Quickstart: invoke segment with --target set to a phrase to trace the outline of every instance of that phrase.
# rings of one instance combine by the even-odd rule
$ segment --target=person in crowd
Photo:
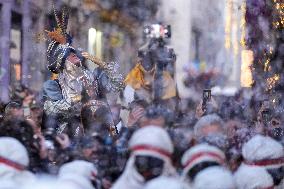
[[[223,167],[217,166],[213,166],[215,167],[210,167],[199,172],[194,179],[193,184],[193,188],[196,189],[236,189],[236,185],[233,176],[233,174],[228,170]]]
[[[109,185],[117,179],[123,170],[125,164],[124,162],[126,158],[120,158],[112,145],[113,144],[108,144],[109,141],[104,139],[98,135],[96,136],[83,136],[79,143],[79,147],[80,148],[75,151],[74,159],[81,160],[83,160],[91,162],[96,166],[98,170],[98,175],[97,173],[98,178],[100,178],[102,186],[105,188],[109,188]]]
[[[131,94],[129,92],[127,96],[137,96],[138,98],[147,100],[148,104],[154,100],[161,99],[168,101],[170,101],[174,99],[178,96],[175,82],[171,73],[166,67],[160,70],[159,66],[163,65],[156,63],[163,60],[164,56],[153,55],[157,52],[156,47],[157,49],[156,43],[149,42],[142,46],[139,51],[140,56],[138,58],[134,68],[132,68],[125,78],[125,83],[127,88],[130,88]],[[176,59],[173,51],[173,59],[169,62],[168,66],[173,66]],[[152,57],[155,56],[155,58]]]
[[[41,130],[42,122],[43,110],[41,104],[36,102],[33,102],[30,106],[30,114],[27,118],[28,120],[32,120],[35,124],[38,127],[35,127],[39,130]]]
[[[95,189],[96,183],[97,168],[91,163],[86,161],[78,160],[76,160],[65,164],[61,166],[59,171],[58,178],[59,183],[73,184],[77,186],[82,189]]]
[[[144,100],[135,100],[129,105],[130,113],[128,117],[127,124],[128,129],[129,128],[134,127],[139,127],[140,125],[140,121],[143,116],[145,116],[145,112],[148,106],[148,103]]]
[[[172,189],[191,189],[191,187],[185,183],[181,182],[178,178],[171,178],[162,176],[148,182],[143,189],[165,189],[163,188]]]
[[[46,159],[47,155],[46,150],[44,143],[44,138],[41,136],[36,134],[33,129],[32,125],[27,121],[22,119],[16,119],[12,120],[8,120],[1,123],[0,125],[0,136],[12,137],[20,141],[26,148],[28,152],[29,160],[30,161],[28,169],[34,172],[38,172],[45,171]]]
[[[250,189],[261,188],[265,188],[269,189],[269,188],[273,189],[274,187],[273,179],[272,178],[266,170],[265,168],[259,167],[254,167],[242,166],[241,164],[241,166],[237,171],[234,176],[237,186],[238,189]]]
[[[282,110],[278,108],[276,110],[275,108],[273,112],[272,113],[271,118],[267,125],[266,130],[267,135],[273,138],[278,141],[284,145],[284,119],[283,110]]]
[[[199,103],[196,107],[195,117],[198,119],[199,119],[203,116],[210,114],[214,114],[218,112],[218,104],[216,100],[214,99],[216,98],[211,97],[211,99],[206,102],[206,104],[203,103],[203,100],[199,102]]]
[[[79,186],[74,183],[63,183],[58,181],[56,177],[50,177],[49,175],[45,175],[35,179],[37,180],[32,182],[28,182],[24,184],[22,185],[24,186],[18,186],[17,189],[60,189],[81,189],[83,188]]]
[[[244,144],[242,150],[242,154],[244,161],[238,169],[235,174],[235,179],[237,183],[238,188],[242,189],[263,188],[283,188],[284,166],[284,146],[272,138],[267,136],[257,135]]]
[[[200,144],[194,146],[185,152],[182,158],[182,164],[183,168],[182,173],[182,179],[189,184],[192,184],[197,174],[203,170],[207,169],[208,168],[218,166],[225,167],[226,165],[226,159],[225,154],[221,150],[214,146],[211,146],[207,144]]]
[[[169,110],[166,107],[159,103],[151,105],[146,109],[145,114],[145,116],[140,119],[140,127],[143,127],[151,125],[160,127],[164,127],[169,124],[167,123],[172,120],[173,120],[173,116]]]
[[[24,111],[20,103],[13,101],[9,102],[5,107],[4,114],[4,120],[15,119],[20,119],[24,118]]]
[[[0,137],[0,188],[11,189],[15,189],[20,186],[26,182],[31,182],[35,180],[36,179],[34,175],[30,172],[28,170],[29,162],[29,158],[28,153],[24,145],[22,144],[17,140],[11,137]]]
[[[223,120],[217,115],[215,114],[210,114],[202,117],[198,120],[194,127],[194,134],[195,142],[199,144],[200,143],[207,143],[216,146],[224,151],[226,151],[229,146],[229,143],[228,138],[225,133],[224,124]]]
[[[167,132],[162,128],[155,126],[148,126],[140,129],[135,132],[131,138],[129,142],[129,148],[131,152],[130,158],[128,159],[127,164],[123,173],[117,180],[112,187],[112,189],[139,189],[143,187],[146,183],[154,178],[158,177],[162,175],[167,176],[171,176],[176,174],[175,170],[171,163],[171,156],[173,152],[173,145],[169,136]]]
[[[187,128],[174,127],[172,128],[168,128],[167,130],[170,136],[174,146],[174,152],[172,157],[172,161],[173,165],[178,169],[176,170],[182,170],[181,159],[183,155],[187,150],[193,146],[193,134],[192,130]]]
[[[130,111],[127,127],[123,128],[122,129],[120,133],[119,137],[117,141],[117,145],[118,151],[122,152],[126,150],[128,142],[133,132],[140,128],[147,126],[152,125],[152,126],[165,127],[166,124],[167,112],[165,109],[163,109],[161,105],[155,105],[147,106],[147,105],[146,101],[142,100],[138,100],[140,101],[134,101],[131,105],[131,113]]]
[[[229,148],[225,153],[226,153],[229,164],[231,170],[234,171],[238,168],[242,161],[242,155],[241,153],[243,144],[250,140],[253,134],[252,129],[245,124],[243,123],[239,120],[235,119],[236,120],[228,120],[225,124],[225,128],[226,136],[228,136]]]

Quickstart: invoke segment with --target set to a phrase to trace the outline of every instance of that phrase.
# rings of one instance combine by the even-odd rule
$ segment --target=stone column
[[[31,77],[31,74],[29,69],[30,59],[30,50],[31,46],[30,41],[31,41],[30,37],[31,31],[31,27],[30,8],[30,0],[23,0],[22,5],[22,29],[22,84],[26,86],[30,85],[29,84],[29,81]]]
[[[1,48],[1,70],[4,71],[0,74],[3,75],[0,81],[0,91],[1,99],[3,102],[7,102],[10,100],[9,95],[10,75],[10,41],[11,21],[11,15],[12,17],[11,11],[14,1],[12,0],[2,0],[1,20],[2,26],[2,35],[0,40]]]

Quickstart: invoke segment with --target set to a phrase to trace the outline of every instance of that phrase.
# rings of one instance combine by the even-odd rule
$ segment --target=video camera
[[[176,55],[173,49],[166,45],[166,38],[171,38],[171,28],[169,25],[165,26],[158,24],[154,24],[145,26],[143,31],[145,36],[148,40],[146,44],[138,50],[138,56],[141,60],[141,64],[145,71],[149,72],[154,73],[154,79],[152,85],[154,96],[155,99],[159,99],[162,95],[163,91],[162,92],[163,71],[168,70],[172,77],[174,77],[174,68],[175,68],[174,64],[176,60]],[[151,71],[155,69],[155,72],[151,72]]]
[[[160,24],[153,24],[151,25],[145,26],[143,31],[145,36],[148,38],[153,38],[157,39],[162,38],[171,38],[171,29],[170,25],[164,26]]]
[[[143,47],[139,49],[138,53],[138,57],[142,59],[142,66],[148,71],[153,68],[153,66],[157,65],[158,71],[165,69],[165,68],[168,64],[172,64],[176,61],[176,56],[173,49],[167,46],[166,47],[166,43],[165,39],[171,37],[171,29],[170,25],[164,26],[160,24],[151,24],[153,25],[149,25],[145,26],[143,31],[144,35],[147,39],[150,39],[147,44]]]

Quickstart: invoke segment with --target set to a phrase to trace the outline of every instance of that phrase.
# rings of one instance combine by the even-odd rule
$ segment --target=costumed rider
[[[76,137],[80,136],[84,133],[82,124],[85,127],[90,127],[90,125],[86,126],[81,122],[84,122],[84,117],[82,117],[82,110],[88,110],[92,115],[86,119],[94,121],[95,114],[97,110],[102,108],[107,111],[102,115],[105,115],[103,121],[108,131],[113,135],[117,133],[115,128],[106,98],[106,93],[110,91],[115,92],[119,91],[124,87],[123,76],[117,72],[118,68],[115,62],[106,63],[93,56],[92,56],[85,52],[81,53],[72,46],[72,39],[66,31],[68,22],[68,14],[65,8],[62,12],[62,19],[59,18],[56,10],[54,8],[54,12],[57,24],[57,28],[53,31],[47,31],[48,36],[51,38],[47,51],[47,68],[53,73],[58,75],[57,79],[53,80],[49,80],[45,82],[43,87],[44,105],[44,118],[43,122],[45,130],[49,130],[55,134],[67,133],[71,137]],[[82,60],[86,58],[99,66],[93,71],[88,70]]]

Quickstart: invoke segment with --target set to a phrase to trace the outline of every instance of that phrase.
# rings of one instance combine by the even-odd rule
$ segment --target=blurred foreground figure
[[[191,148],[185,152],[182,158],[182,163],[183,167],[182,178],[186,183],[193,185],[199,173],[207,169],[214,167],[225,167],[226,163],[226,160],[225,155],[221,150],[214,146],[211,146],[207,144],[200,144]],[[215,179],[217,178],[216,183],[218,179],[218,177],[214,177],[214,178],[208,178],[211,183],[210,179],[214,180]],[[212,176],[207,176],[209,177],[213,176],[211,175]],[[200,182],[199,180],[198,183]]]
[[[194,137],[196,141],[198,144],[202,143],[206,143],[215,146],[219,148],[225,152],[228,148],[229,144],[228,138],[225,133],[224,123],[223,121],[218,115],[214,114],[210,114],[202,117],[198,120],[194,127]]]
[[[113,185],[112,189],[142,189],[145,184],[149,181],[162,175],[165,176],[170,176],[175,175],[175,171],[171,163],[171,156],[173,152],[173,145],[169,136],[167,132],[163,129],[159,127],[155,126],[147,126],[136,131],[131,138],[129,143],[129,147],[131,151],[131,155],[128,160],[127,164],[123,173],[119,178]]]
[[[71,45],[72,43],[72,38],[66,31],[68,23],[68,14],[64,14],[66,10],[63,11],[62,19],[58,18],[56,10],[54,10],[58,28],[53,31],[48,31],[48,35],[51,39],[50,43],[47,50],[47,68],[54,74],[58,74],[57,79],[45,81],[43,88],[44,100],[44,110],[45,116],[43,120],[45,129],[50,129],[55,130],[57,134],[66,133],[71,137],[77,137],[83,135],[83,129],[81,121],[81,110],[85,109],[89,110],[92,117],[84,118],[86,119],[95,120],[96,111],[103,106],[107,111],[104,112],[107,127],[113,136],[117,133],[112,119],[108,119],[111,115],[105,96],[107,92],[112,91],[116,92],[124,87],[122,75],[117,72],[118,68],[116,62],[107,63],[100,60],[95,57],[91,56],[87,53],[81,53]],[[96,64],[99,67],[93,71],[91,71],[84,65],[83,60],[84,58],[88,59]]]
[[[92,183],[93,182],[95,186],[95,178],[97,174],[97,171],[95,167],[92,163],[85,161],[77,160],[72,162],[64,164],[60,169],[58,179],[60,184],[73,184],[79,188],[82,189],[95,189],[95,188]]]
[[[175,189],[189,189],[191,188],[187,185],[181,182],[176,178],[174,178],[164,177],[163,176],[156,179],[151,180],[153,181],[149,181],[143,189]]]
[[[27,182],[31,182],[35,180],[35,178],[33,174],[26,170],[29,164],[29,159],[28,154],[26,149],[20,142],[13,138],[7,137],[0,137],[0,188],[11,189],[15,189]]]
[[[196,189],[236,189],[236,188],[232,173],[228,170],[222,167],[216,166],[215,167],[211,167],[204,170],[197,174],[195,180],[194,178],[193,188]]]
[[[238,188],[241,189],[267,188],[272,188],[274,189],[283,188],[284,166],[284,148],[280,143],[275,140],[271,138],[266,136],[257,135],[246,143],[244,145],[242,149],[242,155],[244,159],[243,163],[241,165],[235,174],[235,179],[237,183]]]
[[[23,185],[20,189],[82,189],[82,188],[73,183],[63,183],[57,182],[56,178],[47,176],[46,175],[39,178],[36,181],[27,183]],[[20,187],[16,188],[18,189]]]

